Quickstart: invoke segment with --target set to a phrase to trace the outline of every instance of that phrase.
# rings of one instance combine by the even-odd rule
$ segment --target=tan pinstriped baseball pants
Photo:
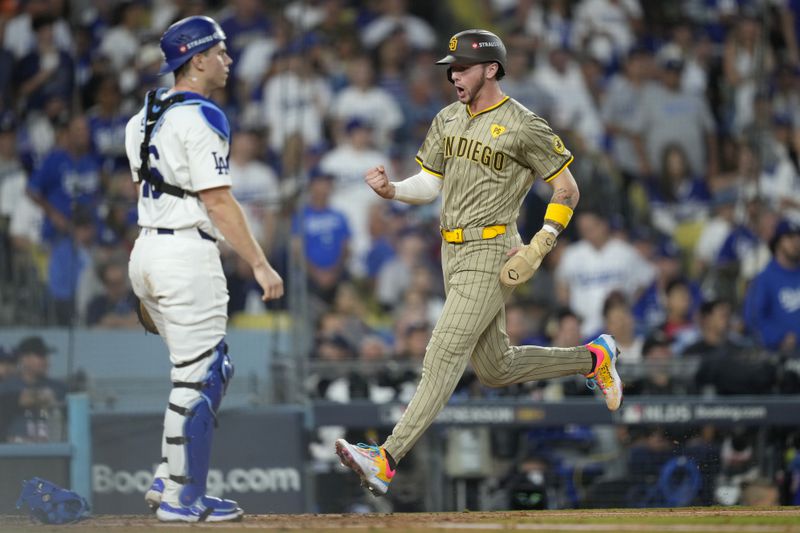
[[[443,243],[442,258],[447,301],[435,327],[425,355],[420,383],[408,407],[383,446],[396,461],[402,459],[433,421],[449,399],[470,360],[477,376],[485,386],[500,387],[522,382],[552,378],[591,371],[591,354],[585,347],[553,348],[534,346],[511,346],[505,331],[505,301],[512,291],[499,282],[499,270],[507,259],[506,251],[522,243],[518,233],[513,231],[494,239],[455,244]]]

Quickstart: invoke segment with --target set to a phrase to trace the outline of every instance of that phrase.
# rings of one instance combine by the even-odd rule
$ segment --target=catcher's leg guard
[[[184,506],[191,506],[205,494],[213,434],[216,423],[216,414],[228,384],[233,375],[233,366],[227,354],[227,346],[223,340],[202,360],[194,361],[185,367],[188,375],[196,374],[198,368],[189,368],[201,364],[207,368],[204,377],[199,381],[189,381],[175,380],[165,421],[166,439],[170,486],[179,485],[178,502]],[[181,373],[173,372],[173,379]]]

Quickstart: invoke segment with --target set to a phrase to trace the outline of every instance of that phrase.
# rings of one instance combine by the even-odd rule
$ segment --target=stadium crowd
[[[433,65],[451,33],[469,27],[485,27],[501,35],[509,51],[502,90],[548,120],[576,156],[572,168],[582,192],[576,218],[534,279],[515,294],[506,311],[511,342],[572,347],[604,331],[614,334],[624,354],[623,363],[647,363],[627,381],[626,394],[800,392],[800,68],[800,2],[793,0],[692,0],[645,2],[638,0],[481,0],[434,2],[331,0],[163,0],[19,0],[0,3],[0,206],[2,233],[0,324],[137,328],[134,300],[127,279],[127,257],[136,235],[136,191],[125,154],[124,129],[148,90],[171,82],[157,75],[162,59],[157,40],[170,23],[188,15],[211,14],[222,24],[233,63],[228,89],[213,96],[226,110],[234,129],[230,160],[233,189],[270,260],[286,279],[296,274],[289,265],[305,264],[315,335],[312,360],[321,363],[359,362],[349,374],[316,373],[308,383],[310,394],[338,402],[363,397],[379,402],[409,399],[431,330],[443,303],[437,204],[417,207],[382,203],[361,180],[367,168],[384,163],[396,179],[417,172],[414,156],[434,115],[454,98],[443,70]],[[266,313],[248,269],[231,254],[225,254],[232,318]],[[583,393],[580,384],[559,381],[490,392],[467,374],[456,398],[513,394],[543,399]],[[540,228],[549,191],[534,185],[518,222],[524,239]],[[650,450],[661,447],[650,434],[628,437]],[[686,366],[686,380],[668,368]]]

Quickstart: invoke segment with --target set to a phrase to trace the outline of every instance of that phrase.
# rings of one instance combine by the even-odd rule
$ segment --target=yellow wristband
[[[570,221],[573,215],[573,209],[565,205],[549,203],[544,218],[546,220],[551,220],[559,224],[564,228],[566,228]]]

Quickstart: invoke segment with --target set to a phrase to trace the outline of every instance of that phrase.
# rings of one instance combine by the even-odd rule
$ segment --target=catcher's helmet
[[[458,33],[452,36],[449,42],[449,54],[435,63],[441,65],[448,65],[456,63],[470,64],[492,62],[497,62],[499,66],[497,77],[499,81],[504,75],[504,67],[506,60],[506,49],[501,39],[493,33],[483,29],[470,29]],[[448,78],[452,82],[450,69],[448,67]]]
[[[203,16],[192,16],[180,20],[169,27],[161,37],[160,44],[166,62],[160,70],[158,74],[165,74],[176,70],[193,56],[208,49],[225,40],[226,36],[223,30],[213,19]]]

